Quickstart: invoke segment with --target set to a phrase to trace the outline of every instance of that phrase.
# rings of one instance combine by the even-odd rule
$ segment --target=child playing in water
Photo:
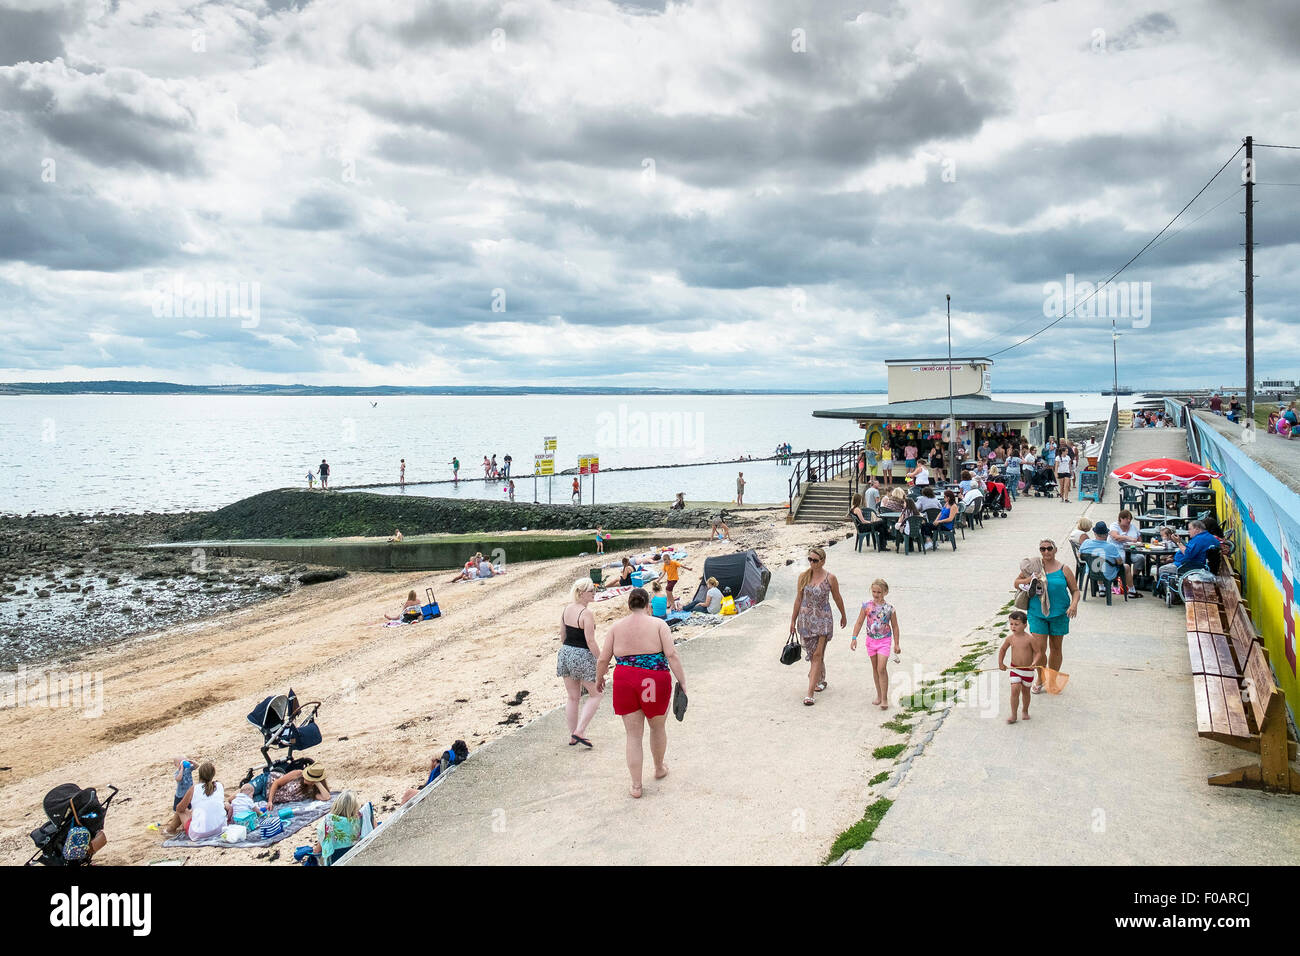
[[[604,534],[602,526],[597,526],[595,530],[596,554],[604,554]]]
[[[876,579],[871,586],[872,599],[862,604],[859,616],[855,624],[850,650],[855,652],[859,636],[865,623],[867,629],[866,646],[869,660],[872,666],[877,695],[872,703],[884,710],[888,709],[888,684],[887,665],[891,647],[896,657],[901,653],[899,624],[896,611],[885,599],[890,587],[884,579]]]
[[[1017,722],[1018,705],[1024,720],[1029,720],[1030,691],[1036,675],[1036,656],[1027,627],[1027,614],[1020,610],[1013,610],[1008,617],[1009,634],[1001,646],[998,658],[999,670],[1010,670],[1011,697],[1011,713],[1006,722],[1011,723]],[[1011,664],[1009,668],[1003,661],[1009,647],[1011,651]]]

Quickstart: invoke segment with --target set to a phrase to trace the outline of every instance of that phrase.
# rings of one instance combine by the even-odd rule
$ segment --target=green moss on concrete
[[[905,750],[907,745],[904,743],[899,743],[876,748],[873,752],[874,759],[894,759]]]
[[[875,786],[883,782],[888,779],[890,775],[890,771],[883,771],[872,777],[869,781],[869,786]]]
[[[837,862],[847,851],[861,849],[872,837],[875,830],[892,805],[892,800],[881,798],[867,807],[862,819],[839,835],[834,842],[824,862],[828,864]]]

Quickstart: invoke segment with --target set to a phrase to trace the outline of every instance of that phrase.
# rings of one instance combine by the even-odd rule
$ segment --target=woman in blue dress
[[[1028,627],[1038,660],[1043,660],[1044,651],[1051,647],[1046,659],[1048,668],[1059,672],[1062,664],[1062,640],[1069,630],[1069,620],[1077,615],[1077,608],[1081,595],[1073,571],[1058,560],[1056,543],[1050,539],[1043,539],[1039,544],[1040,562],[1030,560],[1022,564],[1020,575],[1015,579],[1016,590],[1030,590],[1027,609]],[[1032,692],[1038,694],[1043,692],[1043,671],[1039,669]]]

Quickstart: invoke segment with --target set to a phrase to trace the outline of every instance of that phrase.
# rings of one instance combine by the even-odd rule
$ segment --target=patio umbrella
[[[1169,483],[1216,479],[1222,476],[1212,469],[1184,460],[1161,458],[1138,461],[1121,466],[1112,471],[1111,476],[1121,480],[1145,483]]]

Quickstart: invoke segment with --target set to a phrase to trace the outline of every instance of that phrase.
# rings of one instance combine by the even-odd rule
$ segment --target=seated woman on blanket
[[[418,610],[421,606],[414,590],[411,589],[399,615],[391,615],[385,614],[386,620],[391,621],[401,620],[407,611],[414,608]]]
[[[361,839],[362,820],[358,801],[349,789],[335,797],[329,813],[317,822],[314,850],[320,857],[321,865],[329,866]]]
[[[636,569],[629,557],[624,557],[622,563],[616,587],[632,586],[632,576]]]
[[[216,780],[214,764],[206,760],[198,769],[196,781],[179,802],[165,829],[166,833],[173,834],[182,829],[191,840],[198,841],[219,836],[228,821],[222,784]]]
[[[316,762],[301,770],[294,770],[277,777],[271,781],[267,793],[268,813],[277,801],[282,804],[306,801],[315,801],[330,800],[331,794],[325,776],[325,769],[323,764]]]

